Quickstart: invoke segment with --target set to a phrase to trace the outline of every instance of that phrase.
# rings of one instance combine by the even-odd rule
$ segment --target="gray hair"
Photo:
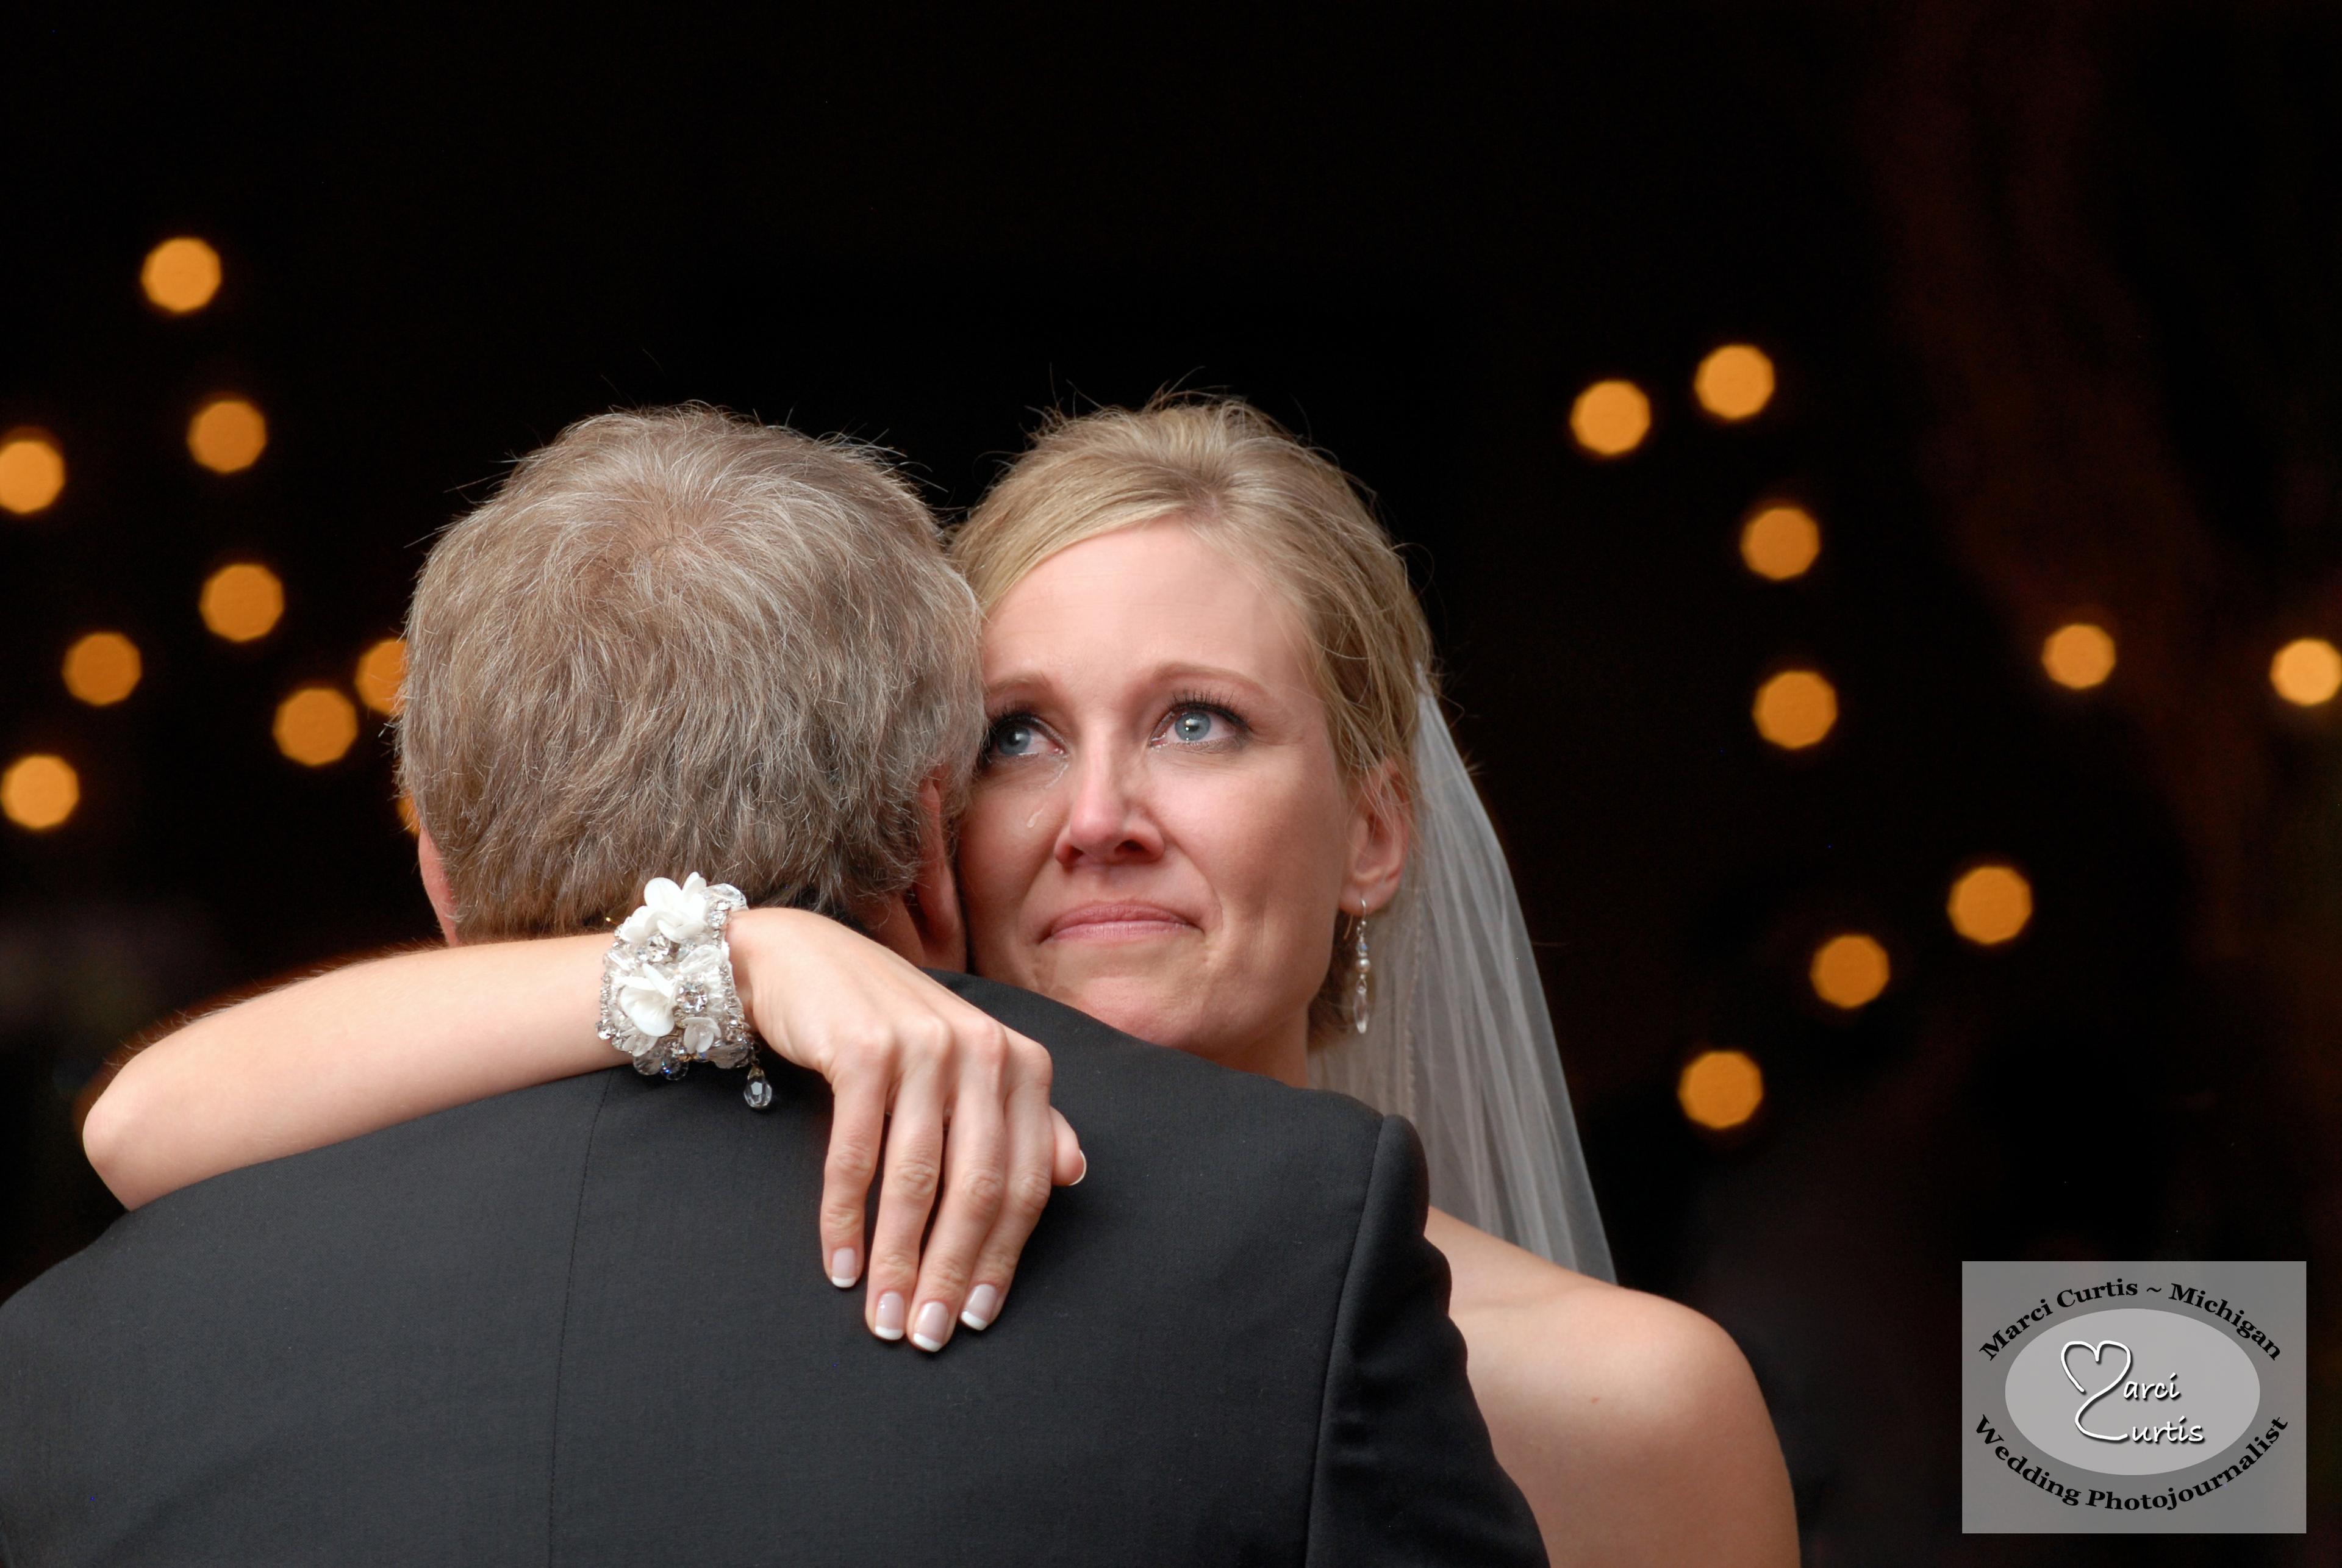
[[[975,599],[943,557],[932,514],[876,453],[695,406],[589,417],[520,462],[492,499],[448,529],[430,552],[409,614],[406,701],[399,726],[399,777],[441,854],[462,934],[478,940],[580,929],[633,908],[647,878],[696,872],[739,885],[754,904],[793,904],[842,914],[908,886],[922,856],[921,787],[940,776],[946,822],[957,814],[984,729]]]

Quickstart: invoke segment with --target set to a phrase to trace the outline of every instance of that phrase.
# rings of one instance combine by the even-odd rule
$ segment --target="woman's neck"
[[[1268,1077],[1296,1087],[1308,1088],[1308,1020],[1306,1011],[1235,1049],[1210,1053],[1211,1058],[1226,1066]]]

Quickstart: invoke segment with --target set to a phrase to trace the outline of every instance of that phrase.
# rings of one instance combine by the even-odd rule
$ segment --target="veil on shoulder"
[[[1452,1215],[1564,1266],[1608,1282],[1615,1273],[1571,1111],[1555,1033],[1507,863],[1436,699],[1426,684],[1418,698],[1416,838],[1399,895],[1369,929],[1374,992],[1368,1029],[1311,1053],[1312,1086],[1348,1094],[1386,1113],[1408,1116],[1420,1134],[1428,1163],[1431,1203]]]

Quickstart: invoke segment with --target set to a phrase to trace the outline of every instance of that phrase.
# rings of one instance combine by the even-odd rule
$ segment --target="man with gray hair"
[[[1036,996],[957,974],[944,977],[1011,1056],[1007,1182],[960,1183],[956,1124],[928,1253],[1020,1252],[1016,1311],[944,1357],[907,1355],[806,1265],[849,1089],[784,1064],[744,1110],[732,1080],[592,1072],[477,1100],[545,1075],[487,1039],[444,1110],[364,1137],[221,1174],[148,1203],[0,1308],[0,1555],[7,1562],[362,1562],[1534,1563],[1544,1559],[1527,1508],[1494,1463],[1445,1308],[1446,1272],[1424,1239],[1421,1161],[1400,1123],[1137,1042]],[[533,456],[435,548],[415,596],[401,768],[423,818],[422,869],[450,944],[593,931],[529,949],[603,948],[650,876],[697,872],[743,891],[734,941],[771,921],[852,923],[915,963],[956,969],[962,947],[946,832],[981,733],[974,610],[916,498],[869,453],[695,408],[588,419]],[[693,885],[653,898],[682,925],[619,924],[626,951],[695,952],[711,907]],[[927,1195],[898,1193],[895,1125],[871,1256],[918,1246]],[[1051,1078],[1101,1175],[1053,1197],[1030,1177],[1080,1160],[1046,1103]],[[314,1127],[337,1091],[328,1052],[285,1074]],[[366,995],[362,965],[307,984],[345,1007]],[[137,1187],[136,1152],[114,1150],[108,1181]],[[1026,1196],[962,1203],[958,1184]]]
[[[469,941],[575,931],[631,911],[650,871],[693,869],[742,888],[752,905],[794,905],[850,917],[912,887],[923,855],[923,792],[938,785],[955,808],[980,750],[984,724],[974,598],[941,557],[931,514],[873,453],[697,409],[588,418],[519,464],[495,495],[439,541],[422,573],[410,617],[400,776],[442,860],[455,922]]]

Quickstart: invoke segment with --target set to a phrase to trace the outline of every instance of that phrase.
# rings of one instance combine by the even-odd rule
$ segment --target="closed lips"
[[[1161,934],[1171,929],[1194,929],[1196,923],[1164,907],[1147,903],[1086,904],[1053,919],[1044,933],[1044,940],[1109,938],[1119,935]]]

